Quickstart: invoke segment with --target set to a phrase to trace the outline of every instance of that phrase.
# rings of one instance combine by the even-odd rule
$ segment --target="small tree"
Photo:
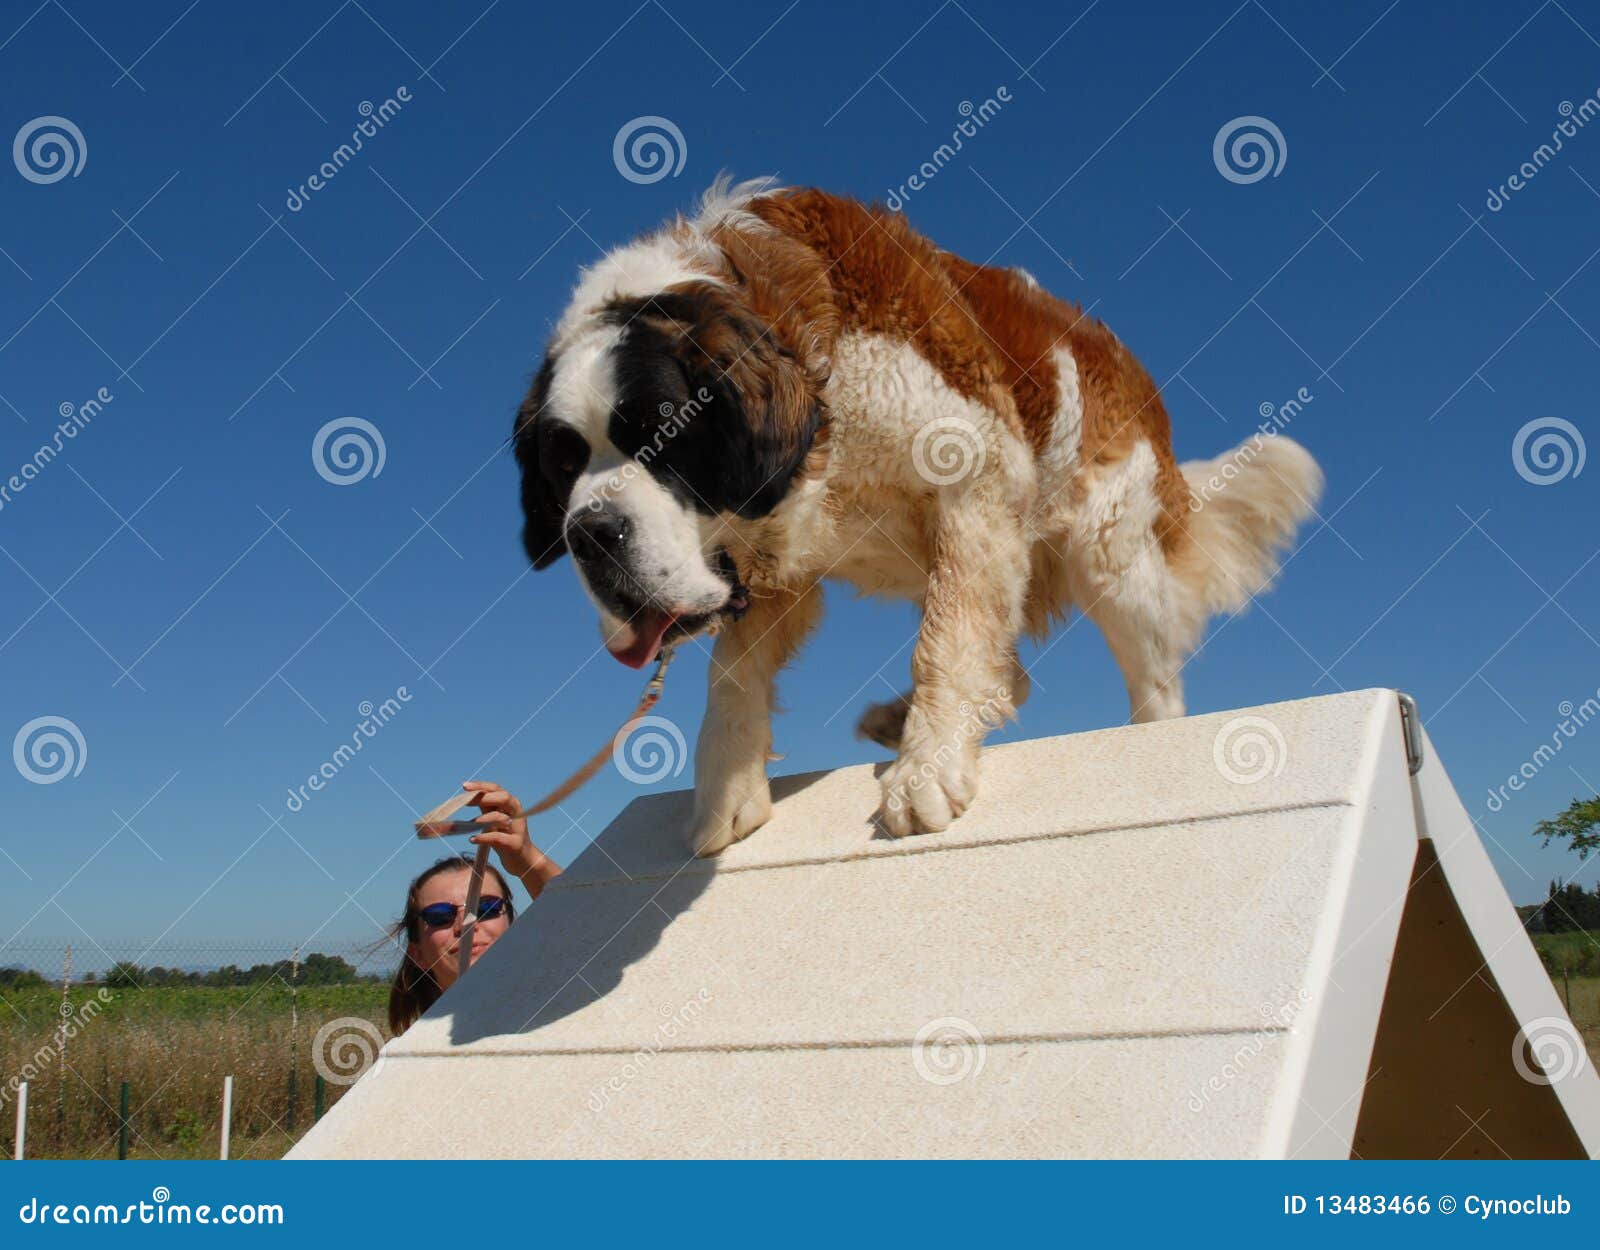
[[[1567,809],[1552,819],[1540,821],[1533,832],[1544,839],[1542,845],[1547,846],[1555,839],[1568,839],[1568,846],[1583,859],[1593,850],[1600,848],[1600,796],[1589,799],[1574,799]]]
[[[145,983],[145,974],[143,969],[133,962],[120,961],[111,966],[105,973],[105,983],[108,987],[122,989],[133,989],[142,988]]]

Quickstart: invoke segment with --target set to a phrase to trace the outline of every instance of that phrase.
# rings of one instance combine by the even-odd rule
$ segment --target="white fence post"
[[[14,1159],[19,1161],[24,1158],[27,1109],[28,1083],[24,1081],[19,1083],[17,1094],[18,1099],[17,1106]]]
[[[234,1078],[230,1075],[225,1077],[224,1083],[220,1159],[225,1160],[229,1159],[231,1127],[231,1115]]]

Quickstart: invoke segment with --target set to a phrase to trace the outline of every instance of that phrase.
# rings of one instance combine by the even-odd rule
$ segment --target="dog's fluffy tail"
[[[1278,569],[1280,554],[1292,541],[1298,527],[1313,512],[1323,484],[1323,474],[1312,456],[1299,444],[1283,436],[1259,434],[1229,453],[1211,460],[1189,462],[1180,466],[1192,494],[1187,529],[1191,539],[1176,570],[1190,602],[1186,605],[1195,618],[1235,611],[1270,585]]]

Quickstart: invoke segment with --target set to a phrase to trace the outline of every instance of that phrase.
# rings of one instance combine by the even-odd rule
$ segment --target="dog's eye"
[[[541,463],[547,476],[557,484],[570,484],[587,463],[590,451],[585,440],[571,427],[552,422],[546,425],[541,432]]]

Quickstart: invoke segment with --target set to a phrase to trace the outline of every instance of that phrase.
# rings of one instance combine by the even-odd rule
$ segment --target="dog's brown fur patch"
[[[800,241],[823,259],[843,329],[879,333],[911,342],[957,393],[987,405],[1020,435],[1023,431],[1010,389],[1005,385],[995,357],[967,305],[941,265],[936,247],[899,217],[813,189],[760,198],[751,204],[751,212],[781,233]]]
[[[934,245],[897,215],[811,189],[756,199],[750,211],[784,235],[802,242],[825,262],[825,275],[834,292],[838,320],[829,327],[882,333],[910,340],[958,393],[983,403],[1019,430],[1037,455],[1048,444],[1061,400],[1054,349],[1067,348],[1076,362],[1084,410],[1079,460],[1085,464],[1112,464],[1125,458],[1139,441],[1149,441],[1157,463],[1156,489],[1164,514],[1158,537],[1169,551],[1182,534],[1191,495],[1172,452],[1170,422],[1156,385],[1137,360],[1104,324],[1025,280],[1013,270],[975,264]]]

